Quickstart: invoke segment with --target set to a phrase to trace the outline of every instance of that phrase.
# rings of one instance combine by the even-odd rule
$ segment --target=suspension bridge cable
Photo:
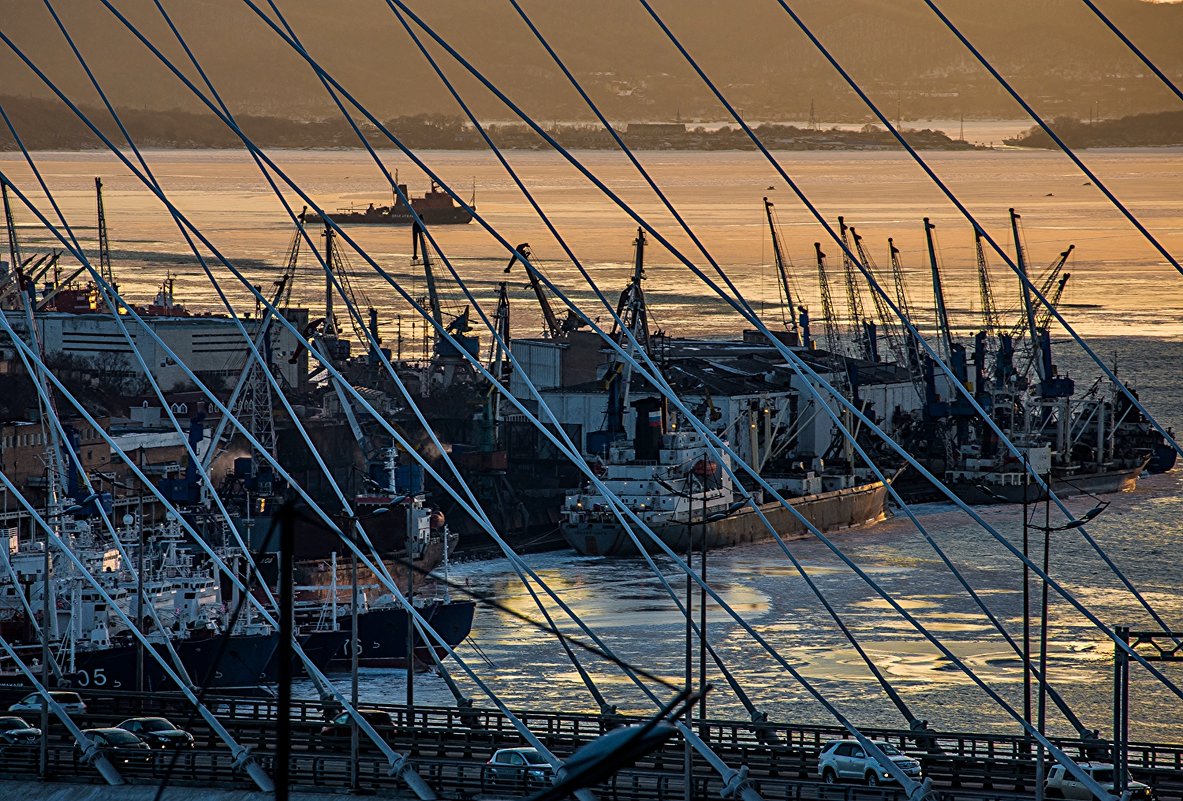
[[[1091,620],[1096,624],[1104,628],[1102,624],[1099,623],[1101,622],[1094,617],[1096,616],[1090,616],[1090,620]],[[365,112],[364,108],[360,107],[351,97],[351,102],[353,102],[355,106],[358,106],[361,111]],[[428,33],[432,33],[433,37],[442,42],[443,41],[438,38],[438,36],[433,33],[428,29]],[[1081,608],[1083,612],[1087,615],[1091,615],[1091,613],[1088,613],[1087,609],[1083,608],[1081,604]],[[992,532],[992,534],[997,538],[1001,540],[1001,536],[996,533],[998,532]],[[1019,555],[1018,550],[1014,551],[1015,555],[1021,557],[1019,558],[1023,558],[1020,553]],[[336,85],[339,89],[341,88],[339,84],[334,81],[334,85]],[[1057,591],[1061,593],[1065,591],[1061,588],[1060,587]],[[389,132],[383,129],[383,132],[388,136],[389,136]],[[935,477],[931,477],[933,481],[939,484],[940,483],[936,481]],[[312,60],[306,55],[305,54],[305,58],[309,60],[311,62]],[[371,121],[374,121],[372,117],[372,115],[366,115],[370,117]],[[263,18],[266,23],[267,21],[270,26],[270,22],[264,18]],[[275,25],[271,25],[272,28],[275,29]],[[422,22],[419,22],[420,26],[423,27],[421,23]],[[455,55],[456,55],[453,50],[452,52],[454,56]],[[883,436],[882,432],[879,432],[881,436]],[[488,85],[487,80],[485,82],[487,86]],[[603,187],[604,191],[609,191],[604,188]],[[1038,573],[1038,567],[1034,568],[1036,569]],[[381,124],[378,124],[380,128],[381,128]],[[1110,631],[1110,635],[1112,638],[1112,635]],[[406,10],[405,6],[404,5],[404,10]],[[856,412],[859,410],[853,410]],[[446,48],[446,42],[445,44],[444,42],[445,46]],[[586,173],[586,170],[583,171]],[[1076,603],[1079,605],[1079,602]],[[480,77],[479,75],[478,73],[478,77]],[[463,202],[462,200],[461,198],[461,202]],[[984,523],[984,521],[980,522]],[[250,4],[249,1],[248,4]],[[278,34],[278,29],[277,32]]]
[[[963,212],[967,217],[1007,262],[1015,273],[1031,287],[1033,294],[1039,298],[1103,369],[1160,431],[1165,432],[1130,391],[1113,376],[1103,362],[1071,328],[1059,313],[1019,270],[1007,255],[952,194],[906,141],[866,96],[860,87],[842,71],[848,82],[888,127],[896,137]],[[846,251],[846,246],[792,179],[788,175],[730,103],[705,73],[652,8],[646,0],[639,0],[642,4],[710,89],[740,125],[751,140],[830,235],[835,242]],[[871,286],[884,297],[887,304],[929,353],[933,360],[951,380],[952,384],[966,399],[1006,446],[1013,455],[1020,456],[1020,452],[1010,439],[985,412],[977,401],[958,380],[950,368],[939,356],[929,343],[920,336],[913,323],[904,316],[894,302],[856,258],[855,265],[863,272]],[[1082,534],[1090,544],[1160,626],[1166,631],[1172,630],[1138,591],[1093,538],[1081,527]],[[1027,465],[1037,485],[1047,491],[1066,515],[1070,515],[1066,507],[1047,485],[1042,476],[1038,475]],[[960,505],[964,506],[959,499],[934,477],[924,471],[925,477],[934,483],[941,492]],[[842,70],[816,38],[794,15],[796,21],[837,69]],[[753,321],[777,349],[786,355],[789,349],[771,338],[771,334],[757,321]],[[884,439],[890,447],[899,448],[891,440]],[[779,1],[792,16],[792,12],[783,1]],[[1173,443],[1178,450],[1181,446]]]
[[[1112,22],[1110,18],[1101,11],[1092,0],[1081,0],[1159,79],[1178,99],[1183,100],[1183,92],[1127,35]]]
[[[1183,449],[1155,419],[1123,382],[1119,381],[1102,360],[1068,323],[1057,309],[1019,268],[1007,253],[978,222],[964,205],[828,50],[814,33],[784,0],[776,0],[831,65],[893,135],[922,169],[1002,258],[1012,270],[1110,379],[1135,405],[1179,453],[1183,454]],[[1078,528],[1085,540],[1164,631],[1169,632],[1173,629],[1150,604],[1085,527]],[[959,392],[1007,446],[1012,455],[1020,457],[1020,452],[952,372],[946,364],[938,359],[938,363]],[[787,175],[750,128],[740,119],[731,105],[713,86],[709,84],[772,165],[788,180]],[[935,352],[919,334],[874,279],[868,275],[873,288],[884,297],[888,306],[901,318],[930,354],[935,356]],[[1035,480],[1036,484],[1049,494],[1063,513],[1071,517],[1070,512],[1050,486],[1024,459],[1022,463]],[[790,185],[806,205],[820,219],[820,215],[790,180]],[[654,15],[646,0],[639,0]],[[673,33],[659,22],[670,38]],[[678,44],[688,61],[691,56]],[[698,70],[704,81],[710,81],[702,71]],[[931,0],[924,0],[931,6]]]

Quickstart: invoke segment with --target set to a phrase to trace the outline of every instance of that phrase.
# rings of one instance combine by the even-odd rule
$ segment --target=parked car
[[[149,764],[154,760],[151,747],[134,734],[119,728],[83,729],[83,734],[95,741],[99,750],[116,766],[134,764]],[[74,753],[75,762],[80,761],[82,754],[82,746],[75,742]]]
[[[351,737],[352,727],[352,716],[347,712],[341,712],[322,727],[320,734],[333,748],[340,748],[343,744],[348,744]],[[389,735],[393,730],[395,726],[393,719],[389,713],[382,709],[357,709],[360,715],[383,736]],[[364,748],[370,743],[369,737],[359,728],[359,745]]]
[[[193,735],[176,727],[167,718],[157,717],[142,717],[125,720],[116,727],[122,729],[134,735],[150,746],[163,749],[178,748],[191,748],[195,745]]]
[[[1045,783],[1045,796],[1049,798],[1079,799],[1087,801],[1095,797],[1084,783],[1079,781],[1064,765],[1058,764],[1051,767]],[[1079,767],[1107,792],[1114,795],[1114,772],[1112,764],[1099,762],[1079,762]],[[1131,798],[1147,801],[1153,797],[1150,787],[1143,783],[1131,780],[1128,784]]]
[[[62,707],[64,711],[70,714],[85,714],[88,708],[77,693],[57,690],[48,692],[55,702]],[[8,712],[40,712],[44,703],[44,697],[39,693],[35,692],[27,695],[20,701],[10,706]]]
[[[40,729],[31,726],[20,717],[12,716],[0,717],[0,746],[29,746],[39,744],[42,734]]]
[[[874,757],[868,755],[858,740],[849,739],[828,742],[820,754],[817,773],[827,784],[844,780],[863,781],[868,785],[873,786],[897,781]],[[918,781],[923,777],[920,762],[885,741],[871,741],[908,777]]]
[[[517,747],[497,750],[486,764],[486,775],[494,782],[500,784],[511,783],[518,784],[548,782],[554,777],[554,769],[538,750],[532,747]]]

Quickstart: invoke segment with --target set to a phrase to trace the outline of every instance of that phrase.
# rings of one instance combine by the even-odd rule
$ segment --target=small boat
[[[434,180],[428,192],[420,197],[409,197],[406,184],[399,184],[399,192],[395,197],[393,205],[376,205],[371,203],[365,208],[351,207],[340,209],[330,215],[332,221],[340,225],[354,224],[375,225],[411,225],[414,221],[413,210],[422,220],[425,225],[467,224],[473,219],[469,209],[457,205],[449,194],[439,189]],[[320,215],[306,212],[301,218],[304,223],[322,223],[326,220]],[[402,197],[408,197],[410,205],[403,202]],[[475,203],[470,203],[470,208],[475,209]]]

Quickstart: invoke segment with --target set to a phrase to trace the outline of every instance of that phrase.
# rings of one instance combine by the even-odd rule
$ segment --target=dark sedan
[[[161,717],[142,717],[125,720],[117,727],[134,735],[151,747],[163,749],[190,748],[194,747],[194,738],[192,734],[178,728],[165,718]]]
[[[154,760],[151,748],[134,734],[119,728],[97,728],[83,730],[83,734],[95,742],[100,752],[115,766],[137,764],[149,764]],[[82,747],[76,742],[74,749],[75,762],[82,758]]]
[[[2,716],[0,720],[0,747],[13,746],[30,746],[39,744],[42,734],[40,729],[31,726],[20,717],[12,716]]]

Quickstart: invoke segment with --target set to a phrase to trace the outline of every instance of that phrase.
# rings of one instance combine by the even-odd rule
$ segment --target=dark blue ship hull
[[[365,667],[388,667],[405,668],[407,664],[408,613],[402,608],[371,609],[359,615],[359,665]],[[433,629],[452,647],[459,645],[470,633],[474,617],[475,601],[456,601],[445,603],[431,603],[416,608]],[[345,640],[336,651],[331,667],[335,669],[350,669],[350,616],[346,614],[337,618],[340,628],[345,634]],[[428,649],[428,643],[416,634],[414,656],[417,664],[430,665],[435,661]],[[446,652],[432,637],[430,644],[441,658]]]
[[[198,686],[224,690],[254,690],[275,679],[267,673],[278,642],[278,634],[230,636],[222,648],[222,636],[196,637],[175,641],[173,645],[192,682]],[[134,642],[96,651],[80,651],[75,654],[75,671],[69,677],[69,684],[78,688],[117,690],[137,690],[138,647]],[[150,653],[144,652],[142,686],[145,692],[176,691],[177,687]],[[168,660],[166,648],[158,645],[155,650]]]

